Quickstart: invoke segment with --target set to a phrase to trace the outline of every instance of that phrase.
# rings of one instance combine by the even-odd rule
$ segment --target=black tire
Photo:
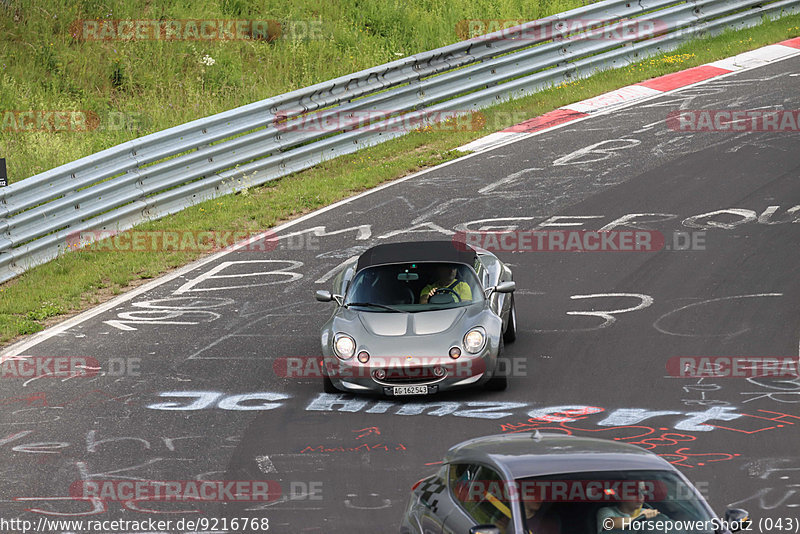
[[[334,385],[328,375],[323,374],[323,388],[325,393],[339,393],[339,391]]]
[[[496,373],[485,383],[485,388],[490,391],[503,391],[507,389],[508,381],[509,362],[506,359],[504,355],[504,344],[503,339],[501,336],[498,352],[497,362],[494,373]]]
[[[507,327],[505,332],[503,335],[503,340],[507,343],[511,343],[515,341],[516,337],[516,320],[515,303],[513,293],[510,298],[511,298],[511,302]]]

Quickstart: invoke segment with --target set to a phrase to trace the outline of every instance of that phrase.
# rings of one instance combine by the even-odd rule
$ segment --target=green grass
[[[156,0],[135,3],[128,0],[1,0],[0,15],[0,110],[88,110],[101,118],[98,130],[70,132],[16,132],[0,128],[0,156],[6,157],[10,182],[17,181],[120,143],[147,134],[313,84],[459,41],[457,22],[469,18],[534,19],[590,3],[586,0],[381,0],[220,0],[203,2]],[[75,20],[106,20],[242,19],[280,21],[286,37],[274,40],[194,41],[86,41],[75,37]],[[302,33],[311,26],[321,38],[305,39]],[[214,60],[210,66],[202,61],[207,55]]]
[[[139,226],[143,230],[178,230],[183,229],[244,231],[255,232],[401,176],[461,156],[454,149],[471,140],[556,108],[632,83],[701,64],[765,45],[800,35],[800,16],[792,16],[737,32],[730,31],[713,38],[688,43],[676,51],[616,70],[598,73],[589,78],[551,88],[528,97],[496,106],[484,111],[486,123],[481,131],[427,131],[414,133],[356,153],[338,158],[263,186],[203,203],[166,218]],[[0,287],[0,343],[40,330],[54,317],[86,308],[125,290],[130,285],[159,275],[199,257],[200,253],[113,253],[95,251],[70,253],[29,271]]]

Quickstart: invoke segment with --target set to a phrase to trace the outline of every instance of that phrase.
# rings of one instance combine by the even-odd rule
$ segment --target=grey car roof
[[[417,262],[445,262],[466,264],[472,266],[476,257],[476,251],[466,244],[443,240],[433,241],[405,242],[381,244],[368,249],[359,257],[356,272],[370,266],[396,263]]]
[[[639,447],[615,441],[558,434],[540,433],[540,439],[534,439],[534,432],[525,432],[481,437],[463,442],[451,448],[445,457],[445,463],[456,463],[473,462],[500,466],[514,479],[536,476],[597,471],[636,470],[663,470],[676,471],[667,461]]]

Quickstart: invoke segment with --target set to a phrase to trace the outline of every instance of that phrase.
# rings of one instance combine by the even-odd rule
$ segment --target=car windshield
[[[432,262],[381,265],[366,268],[357,273],[348,288],[345,298],[345,306],[353,306],[365,311],[384,312],[400,311],[405,312],[417,312],[461,307],[485,300],[482,288],[473,270],[465,264]]]
[[[636,470],[583,473],[516,479],[514,491],[509,493],[519,497],[509,499],[510,506],[516,506],[524,527],[533,532],[593,532],[615,534],[630,532],[632,528],[642,532],[659,533],[712,534],[714,530],[713,518],[704,504],[696,495],[693,489],[674,473],[662,470],[644,471]],[[617,518],[637,518],[635,526],[628,523],[627,528],[603,529]],[[654,510],[643,515],[643,510]]]

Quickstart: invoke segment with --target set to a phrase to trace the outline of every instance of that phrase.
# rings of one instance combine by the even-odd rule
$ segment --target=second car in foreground
[[[722,534],[746,529],[750,522],[745,510],[729,509],[723,519],[718,518],[692,483],[670,464],[658,456],[636,446],[614,441],[570,436],[527,432],[482,437],[460,443],[449,450],[437,473],[421,480],[414,485],[400,528],[401,534],[619,534],[627,532],[652,532],[680,534]]]

